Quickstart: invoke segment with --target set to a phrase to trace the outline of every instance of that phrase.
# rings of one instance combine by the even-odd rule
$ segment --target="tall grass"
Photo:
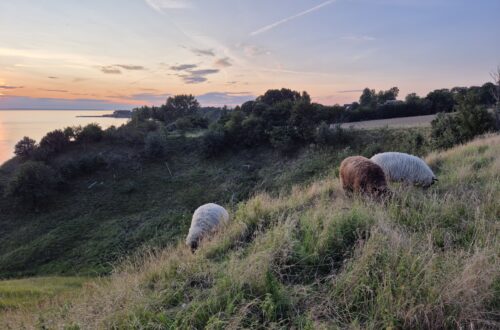
[[[204,242],[194,255],[180,242],[167,250],[145,251],[128,259],[108,279],[88,284],[80,298],[48,308],[32,315],[20,312],[7,314],[1,324],[7,328],[43,326],[50,328],[146,328],[150,329],[177,328],[302,328],[496,328],[500,326],[500,246],[498,239],[500,207],[500,136],[489,136],[448,151],[429,155],[427,159],[441,180],[437,185],[427,190],[396,184],[392,186],[394,197],[383,204],[359,198],[345,198],[336,177],[327,178],[274,196],[262,193],[234,207],[232,223]]]

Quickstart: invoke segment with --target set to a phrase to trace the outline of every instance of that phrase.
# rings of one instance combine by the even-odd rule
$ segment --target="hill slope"
[[[194,255],[182,244],[166,249],[139,255],[124,263],[110,278],[98,281],[86,288],[81,298],[63,306],[56,305],[38,315],[15,313],[5,316],[4,323],[15,327],[22,323],[28,326],[33,322],[50,327],[72,326],[76,328],[179,328],[291,327],[311,329],[338,327],[454,328],[458,327],[493,328],[500,326],[500,245],[498,239],[500,210],[500,136],[491,136],[445,152],[428,156],[428,160],[440,179],[439,184],[427,190],[393,185],[395,197],[383,205],[360,199],[349,199],[344,196],[335,177],[327,178],[273,197],[263,192],[233,210],[234,218],[230,225],[207,242]]]
[[[376,150],[387,149],[413,151],[411,143],[405,144],[400,141],[411,140],[413,135],[403,132],[387,131],[360,132],[349,141],[349,148],[344,145],[329,148],[303,147],[296,154],[286,157],[269,148],[245,149],[226,153],[217,158],[207,159],[203,156],[200,138],[169,137],[169,154],[167,158],[154,160],[142,157],[143,146],[116,142],[101,142],[89,145],[73,145],[66,151],[49,161],[50,166],[58,168],[68,163],[87,163],[97,157],[107,164],[90,173],[68,179],[62,191],[46,203],[45,207],[36,212],[22,207],[12,208],[13,201],[1,195],[2,182],[7,181],[17,166],[15,159],[0,168],[0,274],[0,278],[25,276],[62,274],[67,275],[94,275],[110,273],[113,263],[146,244],[159,247],[165,247],[176,243],[188,230],[192,212],[202,203],[215,202],[225,205],[233,205],[262,190],[272,193],[290,189],[292,185],[306,183],[335,171],[335,166],[346,156],[357,153],[363,153],[370,157]]]

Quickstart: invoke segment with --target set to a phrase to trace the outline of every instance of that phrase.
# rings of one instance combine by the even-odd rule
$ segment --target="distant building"
[[[349,111],[350,110],[355,109],[358,104],[357,102],[352,102],[354,103],[345,104],[342,106],[346,109],[345,110]]]
[[[132,115],[132,111],[128,110],[115,110],[112,116],[118,118],[131,118]]]

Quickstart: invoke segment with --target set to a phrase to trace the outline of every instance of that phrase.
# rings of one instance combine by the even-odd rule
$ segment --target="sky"
[[[489,74],[500,64],[500,41],[497,30],[500,0],[192,0],[0,0],[0,109],[26,108],[39,109],[128,109],[142,105],[163,104],[168,96],[178,94],[194,94],[202,105],[237,105],[264,93],[267,89],[284,87],[309,92],[315,102],[326,104],[343,104],[357,100],[363,88],[384,89],[399,86],[401,98],[412,91],[424,97],[430,90],[460,86],[480,85],[490,80]]]

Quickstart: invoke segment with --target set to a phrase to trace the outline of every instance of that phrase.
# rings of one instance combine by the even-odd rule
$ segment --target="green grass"
[[[72,292],[81,288],[83,283],[89,280],[88,278],[76,277],[38,277],[34,278],[11,280],[6,280],[0,281],[0,310],[24,308],[33,308],[43,301],[63,293]]]
[[[344,195],[337,178],[331,175],[277,193],[259,193],[231,208],[232,222],[202,244],[194,255],[182,242],[163,249],[145,251],[135,254],[123,262],[106,281],[98,281],[82,290],[79,297],[29,315],[12,313],[6,316],[3,327],[15,328],[19,324],[60,328],[175,329],[280,328],[315,329],[348,328],[450,328],[496,328],[500,326],[499,302],[500,256],[498,229],[500,213],[500,135],[487,137],[448,151],[429,155],[426,159],[436,171],[440,180],[438,184],[426,190],[393,183],[394,198],[381,203],[359,197],[349,198]],[[477,159],[491,159],[484,163],[477,169]],[[333,173],[336,165],[332,164],[327,173]]]
[[[176,245],[183,238],[189,227],[192,213],[202,203],[214,202],[230,207],[261,192],[267,192],[274,196],[282,192],[290,191],[293,185],[310,183],[335,173],[341,160],[349,155],[383,149],[414,151],[408,131],[379,131],[361,132],[355,135],[349,146],[322,148],[315,146],[306,146],[292,155],[286,156],[268,148],[260,148],[228,152],[214,159],[203,158],[199,138],[170,136],[171,153],[166,162],[146,160],[140,157],[141,147],[132,145],[103,143],[86,146],[78,146],[50,161],[54,165],[85,155],[98,155],[113,160],[109,168],[69,181],[62,191],[37,212],[20,208],[12,208],[12,200],[0,197],[0,278],[51,275],[77,275],[92,276],[109,273],[116,262],[146,245],[163,248]],[[0,169],[0,185],[5,182],[17,165],[17,161],[13,159]],[[421,154],[425,148],[418,148]],[[405,146],[401,141],[409,141]]]

